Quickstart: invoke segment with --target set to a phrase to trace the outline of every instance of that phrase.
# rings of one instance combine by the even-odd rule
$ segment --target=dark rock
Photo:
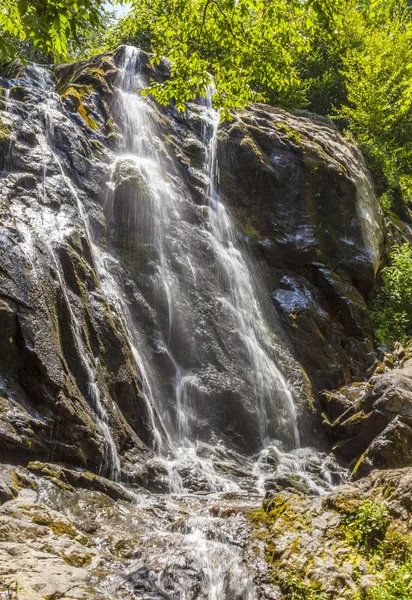
[[[383,219],[375,200],[372,184],[357,150],[349,145],[343,145],[339,133],[327,122],[295,117],[277,109],[257,106],[240,114],[222,130],[219,147],[220,179],[222,192],[238,218],[249,243],[276,270],[272,276],[273,302],[288,332],[293,350],[318,388],[332,388],[363,376],[374,361],[373,330],[366,302],[373,290],[383,243]]]
[[[292,490],[298,493],[309,494],[310,490],[308,486],[301,477],[297,475],[291,474],[289,475],[280,475],[273,477],[269,479],[265,482],[265,490],[268,492],[279,492],[283,490]]]
[[[69,469],[60,465],[36,462],[32,462],[28,464],[27,470],[50,479],[54,482],[58,481],[64,486],[70,486],[75,489],[78,488],[93,490],[103,493],[114,500],[134,501],[135,497],[131,492],[122,486],[108,479],[87,471]]]
[[[410,451],[412,439],[412,360],[409,359],[397,368],[384,372],[376,374],[369,381],[362,384],[353,384],[334,393],[327,392],[323,394],[323,406],[327,414],[332,420],[324,423],[328,432],[336,441],[335,450],[353,462],[355,476],[367,475],[373,468],[394,468],[410,466],[412,462]],[[405,350],[397,347],[397,351],[404,361],[406,357]]]

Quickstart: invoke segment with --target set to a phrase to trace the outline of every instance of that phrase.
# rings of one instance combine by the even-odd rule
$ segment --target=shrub
[[[351,542],[356,546],[359,551],[367,554],[375,552],[379,550],[386,533],[389,522],[389,514],[387,508],[382,504],[370,501],[366,501],[353,513],[348,514],[343,518],[342,523],[344,529]]]
[[[385,570],[381,582],[369,590],[367,597],[368,600],[410,600],[412,597],[412,563],[404,563],[406,564],[399,565],[389,564]]]
[[[383,343],[388,345],[397,340],[404,342],[412,336],[412,248],[406,243],[399,247],[393,247],[390,256],[390,264],[381,271],[382,284],[372,305],[372,314],[374,319],[377,337]]]

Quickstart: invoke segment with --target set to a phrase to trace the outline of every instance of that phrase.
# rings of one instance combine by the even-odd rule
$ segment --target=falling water
[[[203,136],[206,149],[206,163],[205,168],[209,178],[208,194],[209,208],[209,219],[212,245],[219,268],[219,277],[222,293],[221,300],[225,310],[235,323],[236,333],[246,349],[255,397],[259,413],[259,425],[262,444],[267,440],[270,420],[273,416],[270,408],[276,403],[279,408],[278,419],[283,427],[292,429],[295,447],[300,447],[300,440],[293,394],[283,375],[272,357],[271,341],[258,298],[257,290],[258,282],[253,279],[251,271],[246,259],[238,245],[239,236],[233,219],[220,197],[216,188],[219,175],[217,155],[218,129],[220,116],[212,107],[211,102],[212,93],[209,88],[207,99],[207,120],[203,127]]]
[[[149,375],[150,388],[157,391],[157,410],[159,414],[170,411],[170,404],[176,416],[164,423],[177,447],[194,448],[199,404],[195,397],[207,393],[202,377],[205,368],[200,364],[189,369],[181,362],[181,348],[187,347],[186,355],[196,356],[204,340],[200,339],[197,347],[191,347],[190,333],[185,331],[185,323],[195,322],[197,280],[190,254],[196,252],[191,241],[182,238],[182,227],[188,219],[185,204],[187,190],[176,186],[175,167],[163,142],[154,105],[136,92],[147,84],[139,69],[139,51],[130,47],[125,50],[124,65],[119,85],[117,116],[124,137],[124,149],[112,166],[112,181],[106,203],[106,214],[112,229],[112,239],[115,251],[117,238],[130,236],[145,248],[152,247],[154,256],[150,263],[150,289],[146,293],[149,302],[153,304],[158,316],[158,343],[174,368],[174,398],[161,401],[158,383],[162,377],[153,372]],[[206,148],[204,170],[206,177],[207,222],[195,231],[195,242],[211,249],[217,273],[218,286],[215,293],[216,310],[223,322],[230,324],[233,343],[245,362],[241,376],[253,394],[253,408],[256,412],[261,447],[277,432],[290,439],[292,447],[299,447],[300,441],[292,389],[277,365],[271,337],[258,297],[259,284],[239,243],[239,235],[230,213],[219,196],[215,183],[217,176],[217,139],[219,115],[209,104],[201,110],[203,144]],[[129,188],[129,197],[116,198],[116,180],[124,171],[134,181],[134,188]],[[188,275],[176,277],[176,260],[189,266]],[[179,348],[174,340],[177,330]],[[149,267],[140,264],[141,271]]]
[[[159,416],[155,414],[153,394],[147,373],[147,369],[137,347],[130,324],[130,316],[127,305],[123,298],[123,292],[107,265],[113,265],[118,266],[114,258],[104,253],[94,242],[87,214],[79,195],[71,181],[67,176],[62,162],[53,147],[53,110],[59,106],[60,96],[50,91],[43,106],[46,125],[46,135],[47,145],[67,187],[75,201],[90,245],[94,263],[100,280],[100,284],[108,300],[117,310],[122,319],[137,370],[141,377],[143,392],[149,419],[152,446],[155,451],[161,452],[165,443],[169,444],[169,438]],[[108,469],[114,479],[118,480],[120,476],[120,462],[115,444],[110,431],[108,415],[101,402],[99,388],[87,352],[82,351],[81,355],[86,364],[90,382],[89,387],[94,407],[100,421],[100,428],[103,433],[108,451],[107,463]],[[37,67],[35,71],[43,81],[43,87],[50,86],[49,76],[45,70]],[[71,310],[72,318],[75,328],[82,329]],[[81,342],[81,336],[76,336]]]
[[[24,232],[26,240],[23,245],[27,253],[32,259],[34,278],[39,279],[35,266],[36,250],[36,240],[40,240],[49,257],[69,314],[78,355],[81,359],[86,373],[88,395],[95,417],[97,426],[102,436],[104,456],[100,471],[110,478],[116,481],[120,479],[121,471],[120,461],[115,443],[110,428],[108,414],[103,404],[97,378],[96,366],[92,361],[84,343],[82,325],[79,317],[73,309],[61,271],[60,265],[52,243],[55,235],[56,222],[53,218],[44,220],[45,214],[40,219],[33,215],[36,227],[26,228],[21,222],[20,227]],[[43,151],[43,170],[42,177],[43,185],[38,189],[45,200],[47,196],[46,180],[50,160],[57,166],[67,187],[77,200],[77,206],[87,234],[90,240],[88,225],[84,209],[70,181],[65,175],[61,161],[53,148],[53,119],[52,115],[60,100],[59,96],[53,92],[53,81],[49,73],[44,69],[35,65],[30,65],[30,75],[40,86],[45,94],[45,100],[38,105],[38,113],[44,123],[44,132],[39,141]]]

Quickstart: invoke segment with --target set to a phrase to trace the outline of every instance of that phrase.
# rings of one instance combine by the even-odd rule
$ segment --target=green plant
[[[392,560],[399,563],[412,562],[412,546],[410,540],[396,530],[388,530],[384,540],[381,546],[381,553],[385,560]]]
[[[165,0],[132,0],[132,12],[114,31],[114,35],[109,41],[112,46],[118,40],[137,40],[152,48],[155,62],[160,62],[165,55],[169,60],[171,67],[171,78],[160,83],[152,81],[148,91],[163,105],[173,100],[179,110],[184,110],[186,102],[205,94],[213,79],[214,85],[213,102],[216,108],[222,108],[224,116],[228,116],[231,108],[247,106],[251,101],[274,101],[278,97],[292,92],[292,98],[299,85],[297,66],[298,57],[309,52],[316,33],[323,31],[325,37],[331,38],[340,28],[341,16],[347,6],[356,6],[352,0],[278,0],[271,2],[264,0]]]
[[[389,522],[389,513],[386,507],[382,504],[371,501],[367,501],[360,505],[354,513],[349,513],[342,518],[342,526],[350,542],[361,552],[368,554],[379,551],[387,530]]]
[[[398,565],[390,563],[384,571],[383,576],[380,582],[369,590],[367,596],[367,600],[410,600],[412,597],[412,563],[411,562]]]
[[[406,243],[399,247],[394,246],[390,254],[390,264],[381,271],[381,285],[372,304],[372,312],[378,339],[388,345],[397,340],[405,341],[412,336],[412,248]]]
[[[301,579],[298,576],[287,573],[279,582],[283,593],[286,600],[329,600],[330,596],[327,594],[312,588]]]
[[[412,25],[409,8],[406,0],[378,0],[374,2],[366,2],[363,11],[364,35],[361,42],[348,50],[342,60],[343,66],[341,71],[344,78],[347,92],[347,101],[338,111],[339,116],[344,119],[357,142],[364,151],[380,195],[385,194],[382,198],[383,208],[388,210],[388,202],[396,193],[406,202],[412,201],[412,78]]]
[[[6,59],[18,55],[27,55],[27,49],[23,46],[26,42],[34,49],[40,49],[48,59],[53,57],[66,58],[68,53],[68,45],[80,45],[79,35],[91,29],[98,28],[104,13],[104,0],[0,0],[0,52]]]

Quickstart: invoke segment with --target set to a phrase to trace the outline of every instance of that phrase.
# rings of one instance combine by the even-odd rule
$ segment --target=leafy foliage
[[[290,573],[286,573],[284,578],[282,579],[281,584],[282,591],[286,600],[329,600],[329,595],[313,589],[298,577],[293,575]]]
[[[4,57],[13,57],[17,54],[21,54],[18,42],[29,42],[34,49],[40,49],[46,57],[54,57],[65,59],[68,54],[68,45],[70,41],[75,45],[81,43],[79,35],[89,28],[98,28],[103,14],[103,0],[0,0],[0,54]]]
[[[132,45],[140,48],[148,52],[153,50],[154,39],[153,38],[156,19],[163,14],[168,15],[169,11],[168,2],[161,0],[153,0],[144,4],[137,4],[133,11],[119,19],[108,31],[104,41],[105,49],[110,50],[117,48],[120,44]]]
[[[364,24],[365,34],[361,43],[349,50],[343,58],[343,71],[348,101],[340,110],[340,114],[347,120],[349,128],[366,153],[380,191],[385,193],[382,204],[385,210],[390,210],[394,196],[398,191],[406,202],[412,202],[412,25],[406,1],[401,0],[396,2],[375,2],[364,11]]]
[[[412,596],[412,563],[409,562],[398,565],[391,564],[387,565],[380,583],[373,587],[369,592],[367,596],[368,600],[409,600]]]
[[[363,553],[369,553],[380,549],[381,544],[385,536],[389,522],[389,514],[387,508],[382,504],[371,501],[366,501],[353,513],[346,515],[342,520],[342,524],[354,545]]]
[[[382,285],[374,301],[372,308],[378,338],[385,344],[389,344],[397,340],[405,341],[412,336],[412,248],[406,243],[399,247],[393,246],[390,256],[391,263],[381,271]]]
[[[371,570],[376,576],[377,583],[369,588],[362,597],[366,600],[409,600],[412,596],[412,578],[411,545],[410,538],[403,535],[391,526],[392,520],[386,507],[380,503],[369,500],[359,506],[356,511],[348,514],[342,519],[342,526],[349,541],[368,562]]]
[[[129,27],[133,20],[140,24],[137,33],[146,33],[155,53],[154,61],[159,61],[163,55],[170,60],[172,78],[162,84],[152,84],[150,92],[161,104],[173,99],[178,108],[184,110],[184,102],[205,94],[213,78],[214,88],[213,102],[215,106],[224,110],[226,117],[231,107],[244,106],[253,101],[267,101],[273,92],[282,94],[297,87],[299,83],[297,60],[299,56],[310,51],[312,33],[320,27],[327,31],[338,21],[339,9],[345,4],[345,0],[279,0],[269,3],[264,0],[183,0],[134,0],[132,16],[125,20],[123,25]]]

